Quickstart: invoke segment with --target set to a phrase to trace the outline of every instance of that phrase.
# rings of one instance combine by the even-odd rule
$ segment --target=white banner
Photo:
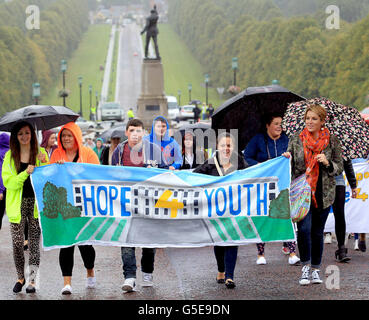
[[[368,197],[369,193],[369,165],[367,161],[363,163],[357,163],[353,164],[353,165],[357,180],[358,193],[358,197],[355,199],[351,198],[351,189],[345,176],[346,188],[345,218],[346,222],[346,232],[351,233],[369,233],[369,201]],[[335,221],[334,216],[331,209],[325,228],[325,232],[334,232],[335,226]]]

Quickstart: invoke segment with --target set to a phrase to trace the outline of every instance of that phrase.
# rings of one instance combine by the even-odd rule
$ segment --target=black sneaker
[[[363,241],[360,240],[358,244],[359,250],[363,252],[366,252],[366,242],[365,240]]]
[[[35,285],[30,283],[27,287],[26,289],[26,293],[35,293],[36,291]]]
[[[13,286],[13,291],[14,293],[18,293],[22,291],[22,289],[25,284],[25,280],[23,280],[23,283],[20,283],[18,280],[16,283],[14,287]]]

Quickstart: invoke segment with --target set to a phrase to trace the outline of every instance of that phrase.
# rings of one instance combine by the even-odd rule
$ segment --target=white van
[[[174,96],[166,96],[168,104],[168,118],[171,120],[177,120],[179,113],[179,108],[177,100],[178,99]]]

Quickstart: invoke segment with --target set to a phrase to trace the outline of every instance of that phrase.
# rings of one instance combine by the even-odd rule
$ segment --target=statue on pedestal
[[[157,27],[157,23],[159,18],[158,13],[156,9],[156,5],[155,4],[153,8],[150,12],[150,16],[146,18],[146,24],[144,29],[142,30],[141,35],[146,32],[145,56],[145,59],[148,59],[148,50],[151,37],[152,38],[154,42],[155,49],[156,59],[161,59],[159,53],[157,41],[157,36],[159,32]]]

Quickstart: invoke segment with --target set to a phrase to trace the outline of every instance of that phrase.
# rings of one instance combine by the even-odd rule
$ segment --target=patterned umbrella
[[[300,132],[305,128],[304,116],[307,105],[316,104],[323,106],[327,110],[326,126],[330,132],[336,136],[340,142],[342,149],[344,159],[366,158],[369,153],[369,126],[363,119],[357,109],[337,103],[323,97],[319,97],[313,99],[301,101],[289,104],[283,118],[282,127],[283,129],[290,138],[295,132]]]

